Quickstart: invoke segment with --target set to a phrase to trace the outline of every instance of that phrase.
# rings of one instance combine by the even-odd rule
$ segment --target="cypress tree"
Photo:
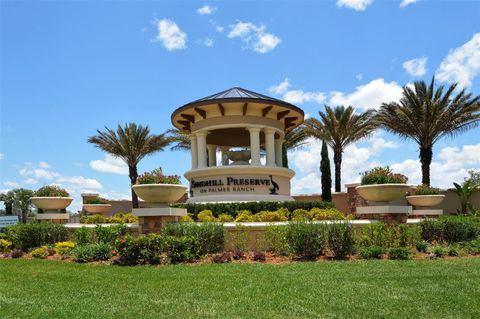
[[[326,142],[322,140],[321,158],[320,167],[321,176],[322,192],[322,201],[331,201],[332,199],[331,191],[332,183],[330,165],[328,150]]]

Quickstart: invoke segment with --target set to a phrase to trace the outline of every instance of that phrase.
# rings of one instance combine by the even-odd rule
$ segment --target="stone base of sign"
[[[443,210],[441,209],[413,209],[411,215],[418,216],[436,216],[443,215]]]
[[[391,224],[406,223],[408,217],[412,212],[412,206],[382,205],[378,206],[373,206],[357,207],[356,214],[361,216],[362,219],[372,219],[381,220],[387,224]]]
[[[44,213],[40,214],[37,214],[34,219],[38,221],[49,222],[60,224],[64,224],[68,223],[70,217],[68,213]]]
[[[159,233],[166,224],[170,222],[178,222],[181,216],[187,215],[186,209],[180,208],[175,208],[164,206],[166,207],[137,208],[133,210],[133,214],[139,217],[139,226],[138,230],[140,234]]]

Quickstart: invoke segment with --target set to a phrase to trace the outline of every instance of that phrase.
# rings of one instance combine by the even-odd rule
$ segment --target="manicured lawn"
[[[186,265],[159,267],[126,267],[99,265],[84,265],[54,261],[30,260],[0,260],[0,318],[189,318],[347,318],[480,318],[480,258],[447,260],[394,262],[385,261],[294,263],[281,265],[243,264],[213,265]]]

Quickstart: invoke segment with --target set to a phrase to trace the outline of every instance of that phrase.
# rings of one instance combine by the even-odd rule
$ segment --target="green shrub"
[[[254,218],[251,212],[250,211],[242,210],[243,211],[239,211],[237,216],[235,220],[235,222],[250,222],[254,221]]]
[[[376,167],[369,171],[362,173],[361,180],[361,185],[384,184],[393,184],[391,183],[406,184],[409,178],[401,174],[395,173],[387,166],[385,167]]]
[[[447,252],[448,256],[453,257],[458,256],[459,254],[457,247],[453,245],[451,245],[447,248]]]
[[[112,256],[112,252],[113,248],[110,244],[106,243],[96,243],[94,244],[88,244],[76,246],[71,252],[72,257],[75,262],[83,263],[95,261],[102,261],[109,260]]]
[[[27,251],[33,248],[55,243],[61,241],[66,241],[69,237],[68,229],[62,225],[51,223],[43,222],[41,223],[19,224],[11,226],[5,227],[6,239],[12,242],[14,247],[23,251]]]
[[[50,185],[48,186],[44,186],[40,188],[35,192],[35,196],[40,197],[69,197],[69,193],[64,189],[58,186],[54,185]]]
[[[446,253],[445,249],[441,246],[439,245],[435,245],[430,248],[430,251],[432,255],[438,258],[444,257]]]
[[[13,244],[12,243],[12,242],[5,239],[0,239],[0,253],[9,252]]]
[[[49,254],[49,247],[47,246],[42,246],[31,251],[29,254],[31,257],[39,259],[46,259]]]
[[[344,214],[335,208],[322,209],[320,208],[315,207],[310,210],[309,214],[313,220],[344,220],[345,218]]]
[[[93,236],[93,231],[84,226],[83,226],[80,228],[76,229],[74,233],[74,237],[78,245],[83,245],[88,243],[92,243],[94,241]]]
[[[470,241],[476,238],[479,233],[479,224],[477,218],[458,216],[444,216],[434,220],[431,219],[422,221],[420,225],[422,229],[422,238],[427,241],[432,242],[444,241],[450,244],[465,241]]]
[[[288,201],[284,202],[264,201],[258,202],[241,202],[219,203],[199,203],[177,204],[171,206],[176,207],[187,208],[188,213],[192,214],[194,219],[195,219],[199,212],[210,209],[215,217],[223,213],[225,213],[236,217],[238,212],[246,210],[251,212],[253,214],[263,211],[277,211],[283,208],[292,213],[295,209],[301,209],[310,210],[315,207],[320,208],[335,208],[334,204],[330,202],[316,201]]]
[[[347,256],[352,254],[354,250],[354,236],[352,226],[351,224],[344,222],[336,222],[328,225],[327,238],[327,244],[329,249],[333,254],[334,259],[345,259]]]
[[[55,253],[60,255],[63,257],[67,256],[75,247],[76,246],[74,242],[68,241],[64,242],[57,242],[54,247]]]
[[[303,209],[295,209],[292,214],[291,220],[294,221],[302,221],[311,220],[312,218],[311,214],[307,210]]]
[[[364,259],[380,259],[382,258],[384,253],[384,249],[383,247],[375,246],[364,246],[366,247],[361,247],[359,250],[359,255]]]
[[[215,222],[216,220],[216,219],[213,215],[212,211],[208,210],[203,210],[205,211],[201,211],[197,216],[198,223],[199,222]]]
[[[267,250],[277,255],[283,256],[289,254],[289,248],[286,237],[287,230],[287,226],[268,226],[266,230],[265,235]]]
[[[359,245],[363,247],[368,247],[373,246],[385,248],[387,247],[387,232],[386,230],[387,226],[382,222],[374,222],[363,227],[361,231],[361,235],[359,238]]]
[[[420,185],[416,187],[415,188],[411,195],[417,196],[420,195],[436,195],[440,194],[440,189],[432,187],[425,185]]]
[[[390,248],[388,251],[389,258],[393,260],[408,260],[410,257],[410,253],[408,248],[403,247],[400,247],[396,248]]]
[[[252,216],[253,217],[253,221],[260,222],[271,222],[284,221],[288,221],[288,217],[284,212],[280,211],[262,211]]]
[[[200,246],[197,239],[193,237],[181,236],[183,237],[168,236],[165,241],[167,257],[168,257],[171,263],[176,263],[189,262],[197,260],[200,256]]]
[[[110,217],[105,216],[100,214],[91,215],[87,216],[82,216],[80,219],[80,223],[85,224],[119,224],[138,223],[138,216],[136,216],[131,213],[117,213]]]
[[[116,241],[115,248],[118,255],[117,263],[121,265],[129,265],[160,264],[165,245],[163,236],[156,234],[147,234],[149,235],[136,237],[130,236],[126,236],[123,238]]]
[[[234,250],[237,251],[247,251],[249,248],[250,237],[250,233],[247,227],[240,224],[235,225],[235,230],[229,233],[230,238],[230,242],[231,242]]]
[[[480,255],[480,237],[467,243],[466,244],[466,249],[469,254],[476,255]]]
[[[125,225],[121,224],[120,225],[104,226],[97,225],[94,229],[95,236],[98,243],[103,243],[113,245],[117,239],[127,234],[127,228]]]
[[[212,223],[199,224],[179,223],[169,223],[163,228],[162,233],[166,236],[170,236],[183,237],[183,236],[195,238],[198,243],[200,256],[210,253],[215,253],[220,252],[224,249],[225,237],[224,229],[222,224]]]
[[[180,217],[180,222],[189,223],[195,222],[194,221],[192,217],[193,215],[189,213],[188,213],[185,215]]]
[[[424,240],[419,240],[418,242],[417,240],[415,247],[418,252],[426,253],[428,249],[428,242]]]
[[[292,222],[286,226],[286,239],[291,252],[293,254],[297,257],[302,259],[311,260],[315,259],[322,254],[325,248],[326,238],[326,227],[322,224],[317,224],[310,222]]]
[[[234,217],[228,214],[223,213],[218,216],[218,222],[224,223],[229,222],[233,222],[235,220]]]

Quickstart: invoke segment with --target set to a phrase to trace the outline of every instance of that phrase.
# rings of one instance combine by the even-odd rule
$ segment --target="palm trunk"
[[[422,184],[429,186],[430,186],[430,166],[432,159],[432,147],[420,147],[420,159],[422,171]]]
[[[342,151],[336,150],[334,150],[334,156],[335,176],[335,192],[340,192],[341,190],[341,171],[342,155]]]
[[[282,145],[282,161],[283,167],[288,168],[288,161],[287,148],[284,142]]]
[[[136,165],[134,166],[129,166],[129,176],[131,183],[131,187],[135,184],[138,177],[138,173]],[[138,198],[132,187],[131,188],[132,200],[132,207],[135,208],[139,208],[138,199]]]

